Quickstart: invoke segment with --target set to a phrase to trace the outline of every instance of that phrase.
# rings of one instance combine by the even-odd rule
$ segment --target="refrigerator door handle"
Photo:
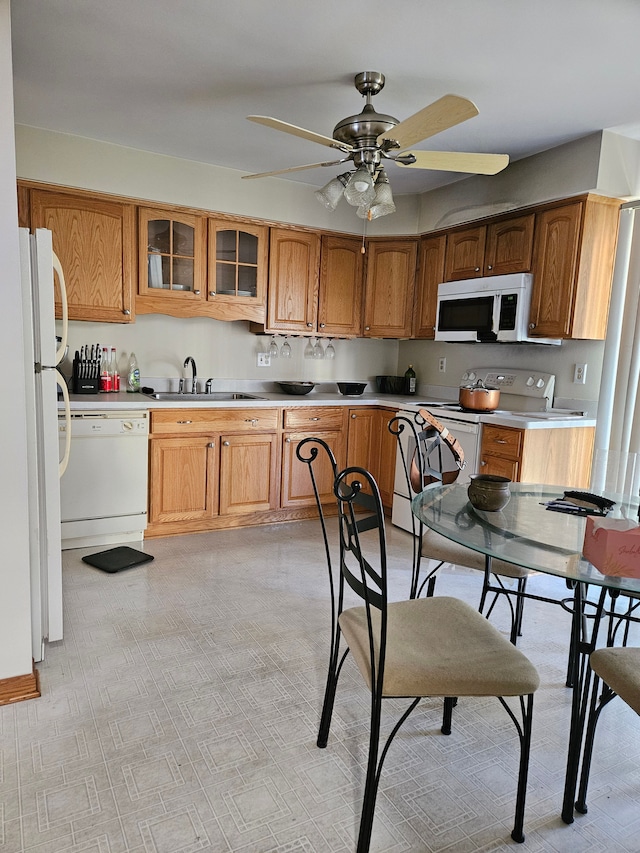
[[[65,446],[62,458],[59,462],[59,476],[61,479],[67,468],[70,456],[71,438],[71,420],[69,394],[66,381],[61,373],[56,368],[58,386],[61,388],[64,403],[65,421],[66,426],[65,433]]]
[[[62,311],[62,317],[61,340],[60,346],[56,352],[55,364],[57,365],[63,360],[67,346],[68,338],[68,304],[65,279],[61,263],[55,252],[52,252],[53,264],[53,268],[58,277],[58,281],[60,292]]]

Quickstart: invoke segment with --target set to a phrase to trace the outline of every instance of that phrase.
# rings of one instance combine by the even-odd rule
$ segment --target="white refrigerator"
[[[63,273],[59,261],[52,248],[52,233],[45,229],[37,229],[33,235],[25,228],[19,229],[24,334],[24,360],[26,367],[26,424],[28,447],[30,572],[32,601],[32,651],[35,662],[44,659],[45,641],[61,640],[63,635],[60,499],[60,479],[67,465],[69,446],[65,448],[61,460],[58,439],[58,387],[62,391],[67,418],[69,419],[69,401],[66,383],[57,366],[64,357],[67,344],[67,304]],[[61,339],[58,346],[55,323],[55,291],[61,300],[63,317]]]

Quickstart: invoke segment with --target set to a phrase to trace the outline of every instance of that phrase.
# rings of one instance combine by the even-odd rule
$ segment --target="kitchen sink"
[[[209,401],[214,402],[224,401],[253,400],[263,400],[267,398],[238,392],[219,392],[199,393],[169,392],[157,392],[146,394],[146,396],[159,401],[166,401],[183,402],[188,405],[191,402]]]

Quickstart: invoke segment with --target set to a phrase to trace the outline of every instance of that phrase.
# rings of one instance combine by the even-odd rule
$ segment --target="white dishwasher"
[[[62,549],[68,549],[142,540],[147,524],[148,445],[149,420],[147,411],[83,411],[71,413],[71,447],[68,467],[60,482],[61,495]],[[58,429],[61,447],[65,439],[66,425],[64,419],[59,419]]]

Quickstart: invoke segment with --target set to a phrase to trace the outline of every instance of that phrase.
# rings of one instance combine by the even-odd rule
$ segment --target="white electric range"
[[[466,410],[456,403],[439,400],[421,400],[403,407],[397,414],[414,420],[420,408],[428,409],[459,441],[464,452],[466,464],[457,481],[462,484],[468,483],[471,476],[479,471],[482,423],[500,423],[506,417],[521,416],[538,421],[570,420],[583,418],[583,412],[563,409],[556,409],[552,407],[556,375],[539,371],[517,368],[474,368],[463,372],[460,385],[475,384],[480,378],[486,385],[500,388],[500,408],[492,412],[481,412]],[[392,513],[392,523],[408,531],[412,530],[410,501],[412,496],[408,494],[401,453],[398,447]],[[415,448],[413,438],[407,429],[401,436],[405,458],[412,458]],[[453,467],[452,457],[444,460],[449,468]],[[442,454],[452,456],[445,446]]]

